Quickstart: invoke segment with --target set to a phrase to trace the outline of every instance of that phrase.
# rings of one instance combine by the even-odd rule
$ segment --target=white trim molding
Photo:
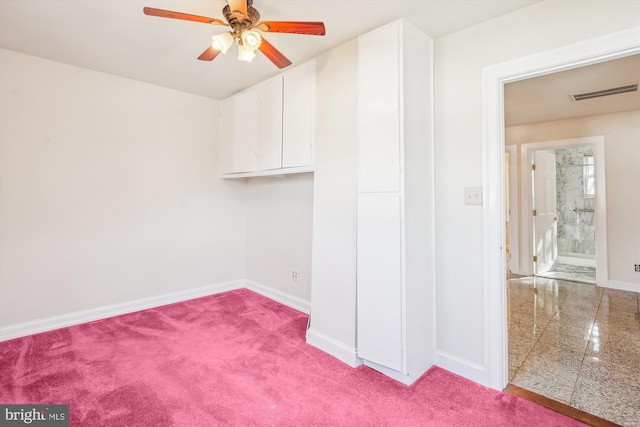
[[[510,258],[508,262],[511,273],[516,274],[522,274],[522,257],[520,249],[520,245],[521,239],[519,235],[520,225],[520,209],[518,201],[519,190],[518,185],[519,168],[518,163],[518,153],[517,146],[508,144],[505,148],[505,154],[509,154],[508,198],[508,206],[505,206],[509,212],[509,222]]]
[[[357,352],[356,348],[349,346],[330,337],[312,328],[308,328],[306,335],[306,343],[321,350],[326,353],[334,357],[352,367],[356,367],[363,364],[363,360],[357,356]]]
[[[306,314],[310,314],[310,302],[301,298],[282,292],[267,286],[248,280],[244,280],[244,287],[248,289],[287,306],[302,312]]]
[[[60,315],[12,325],[0,328],[0,342],[29,335],[102,319],[152,308],[238,289],[245,288],[306,314],[310,312],[310,302],[251,281],[237,280],[192,289],[144,298],[136,300]]]
[[[244,284],[242,280],[211,285],[197,288],[134,300],[56,316],[15,324],[0,328],[0,341],[7,340],[75,325],[161,306],[242,288]]]
[[[633,283],[611,280],[610,280],[603,286],[610,289],[619,290],[640,293],[640,283]]]
[[[640,53],[640,26],[623,31],[487,67],[482,70],[483,92],[483,201],[483,258],[484,262],[483,277],[484,334],[483,339],[486,380],[478,382],[500,391],[506,386],[508,379],[506,291],[505,229],[504,166],[505,136],[504,111],[504,84],[516,81],[624,57]]]
[[[424,372],[412,375],[411,373],[404,374],[401,372],[391,369],[387,367],[368,360],[363,360],[364,365],[381,373],[405,385],[409,386],[424,374]]]
[[[480,384],[486,384],[488,381],[487,373],[484,366],[482,365],[443,351],[437,350],[435,360],[435,365],[447,370],[455,373]]]

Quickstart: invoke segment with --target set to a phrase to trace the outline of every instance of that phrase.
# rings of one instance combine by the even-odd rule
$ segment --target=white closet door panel
[[[401,197],[396,194],[367,194],[358,194],[357,261],[357,343],[359,357],[396,370],[401,371],[402,365],[402,282],[401,239]]]
[[[235,96],[234,131],[234,172],[248,172],[256,170],[256,164],[257,122],[258,118],[257,111],[257,90],[253,89]]]
[[[234,134],[235,98],[231,97],[221,102],[220,129],[220,158],[219,162],[220,172],[222,174],[235,172],[234,167]]]
[[[285,74],[284,79],[283,120],[283,149],[282,168],[312,165],[313,117],[313,112],[315,85],[315,61],[311,61],[295,68]]]
[[[391,25],[361,37],[358,41],[358,98],[359,118],[358,122],[359,142],[359,192],[387,192],[400,191],[400,83],[399,26]]]
[[[257,154],[257,166],[258,170],[264,170],[277,169],[282,167],[282,99],[283,94],[282,81],[282,77],[278,77],[260,85],[258,89],[258,100],[259,104],[258,119]]]

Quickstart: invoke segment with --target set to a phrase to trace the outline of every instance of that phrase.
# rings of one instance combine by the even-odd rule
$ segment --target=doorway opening
[[[523,253],[525,261],[524,273],[528,275],[606,285],[608,280],[607,255],[606,175],[604,153],[604,136],[548,141],[521,145],[523,192],[522,196],[524,216],[523,221]]]
[[[533,151],[532,182],[533,206],[536,213],[533,221],[535,241],[534,248],[534,257],[535,275],[541,277],[586,283],[596,285],[596,252],[595,237],[597,232],[595,219],[596,213],[595,198],[596,194],[594,157],[591,146],[582,146]],[[552,163],[552,167],[537,167],[546,164],[548,160]],[[549,177],[538,177],[543,173],[548,173]],[[548,180],[553,188],[548,188],[545,184]],[[548,215],[553,217],[544,218]],[[545,231],[550,235],[546,236]]]
[[[484,188],[483,223],[483,257],[486,261],[483,273],[485,336],[484,334],[485,358],[484,369],[487,374],[486,385],[501,391],[508,384],[507,319],[506,271],[505,234],[505,158],[504,85],[511,82],[620,58],[640,53],[639,29],[635,28],[581,43],[552,50],[485,68],[483,72],[483,184]],[[522,267],[527,265],[525,254],[520,254]],[[597,265],[598,276],[608,270]],[[522,243],[521,248],[526,250],[530,245]],[[598,226],[598,236],[605,234]],[[511,244],[513,248],[513,233],[511,233]],[[528,233],[523,233],[522,238],[526,238]]]
[[[483,181],[485,188],[483,214],[483,254],[486,260],[483,276],[485,317],[487,327],[485,368],[489,373],[489,386],[502,390],[507,385],[509,377],[508,336],[507,307],[514,307],[512,295],[507,300],[505,247],[506,237],[505,157],[504,86],[509,83],[634,55],[640,53],[640,29],[636,28],[607,36],[490,67],[483,69],[484,94]],[[551,380],[560,394],[552,396],[553,400],[575,403],[577,407],[586,408],[584,393],[576,393],[577,381],[566,377],[566,373],[581,372],[586,355],[595,360],[604,336],[598,335],[597,340],[589,340],[584,348],[584,336],[559,339],[564,333],[560,329],[567,320],[562,315],[555,319],[554,304],[565,297],[570,304],[574,299],[568,297],[569,292],[595,292],[599,295],[588,295],[585,300],[576,302],[570,311],[585,318],[585,301],[589,305],[588,318],[602,312],[599,307],[600,302],[614,297],[618,291],[588,285],[538,278],[533,276],[529,285],[535,287],[534,292],[524,297],[536,303],[528,305],[534,312],[526,318],[533,321],[532,336],[536,343],[544,341],[535,327],[543,315],[549,317],[547,325],[557,321],[558,331],[552,328],[539,333],[551,332],[546,342],[558,342],[570,348],[568,353],[578,355],[573,359],[564,356],[557,359],[565,365],[555,370],[545,369],[541,373],[531,369],[522,369],[533,382],[538,382],[537,373]],[[522,224],[520,268],[533,272],[533,229]],[[620,415],[605,412],[625,398],[617,395],[617,401],[606,401],[602,414],[611,420]],[[606,276],[609,269],[600,265],[600,249],[596,253],[597,281]],[[521,167],[521,176],[520,189],[531,188],[531,174],[523,172],[525,168]],[[533,201],[525,197],[520,204],[522,211],[532,210]],[[607,239],[606,231],[598,222],[596,238]],[[520,166],[525,166],[529,153],[520,151]],[[594,154],[603,146],[603,137],[589,137],[602,140],[600,144],[593,142]],[[573,330],[564,335],[573,336],[575,323],[571,320],[567,326]],[[530,216],[521,214],[521,222],[532,221]],[[536,285],[539,281],[547,281],[546,289]],[[595,387],[582,387],[586,394]],[[609,286],[608,280],[602,280],[602,286]],[[593,155],[595,162],[604,156]],[[550,146],[534,148],[554,149]],[[573,346],[581,346],[576,352]],[[595,333],[592,326],[589,333]],[[596,333],[605,333],[598,329]],[[599,413],[594,409],[591,413]],[[594,388],[602,387],[603,383]]]

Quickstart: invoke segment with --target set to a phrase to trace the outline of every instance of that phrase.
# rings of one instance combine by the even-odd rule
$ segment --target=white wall
[[[317,110],[314,189],[312,257],[313,263],[311,297],[311,334],[307,334],[307,341],[333,354],[343,354],[343,361],[355,364],[356,332],[356,226],[357,178],[357,38],[317,57],[317,82]]]
[[[0,229],[0,327],[55,316],[242,279],[245,266],[245,202],[241,183],[218,180],[218,101],[208,99],[4,50],[0,52]]]
[[[279,177],[250,178],[246,180],[247,213],[246,256],[246,279],[256,284],[277,292],[300,299],[308,306],[310,298],[311,274],[311,253],[313,190],[313,173],[303,173]],[[291,277],[291,270],[298,271],[298,280],[294,281]]]
[[[605,140],[606,193],[608,253],[608,276],[610,284],[640,291],[640,276],[633,268],[640,258],[640,193],[630,189],[636,189],[640,181],[640,111],[636,110],[621,113],[592,116],[542,123],[510,127],[506,129],[505,138],[506,145],[518,145],[537,142],[602,135]]]
[[[640,25],[640,3],[633,1],[545,1],[456,33],[435,40],[435,114],[436,216],[437,332],[438,364],[480,382],[487,383],[488,367],[487,349],[484,344],[489,340],[484,321],[482,207],[463,205],[464,187],[481,186],[483,177],[482,162],[483,113],[482,80],[482,68]]]

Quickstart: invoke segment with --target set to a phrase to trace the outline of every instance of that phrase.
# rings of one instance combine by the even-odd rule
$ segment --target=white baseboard
[[[188,290],[165,294],[76,312],[0,327],[0,341],[5,341],[11,339],[61,328],[143,310],[232,290],[246,288],[309,315],[310,309],[310,303],[302,299],[250,281],[238,280]]]
[[[435,365],[480,384],[489,387],[491,387],[489,383],[489,377],[486,370],[483,365],[476,363],[449,353],[438,350],[436,352]]]
[[[311,328],[308,328],[306,335],[306,343],[319,349],[343,362],[352,367],[360,366],[364,361],[356,355],[356,349],[340,342],[326,335]]]
[[[243,280],[235,281],[206,286],[188,290],[170,293],[91,309],[16,324],[0,328],[0,341],[2,341],[61,328],[124,314],[201,297],[236,289],[242,288],[244,284]]]
[[[613,281],[609,280],[606,285],[602,286],[602,287],[611,289],[627,291],[634,292],[640,292],[640,283],[635,283],[637,284],[632,283],[617,281]]]
[[[404,374],[400,372],[367,360],[363,363],[367,366],[403,384],[408,386],[410,385],[423,375],[427,371],[420,372],[416,374]]]
[[[268,298],[281,303],[306,314],[310,314],[310,302],[295,296],[282,292],[261,284],[246,280],[244,282],[244,287]]]
[[[568,254],[562,255],[559,254],[557,257],[557,262],[567,264],[585,266],[592,267],[596,268],[596,261],[595,257],[577,256],[573,256]]]

